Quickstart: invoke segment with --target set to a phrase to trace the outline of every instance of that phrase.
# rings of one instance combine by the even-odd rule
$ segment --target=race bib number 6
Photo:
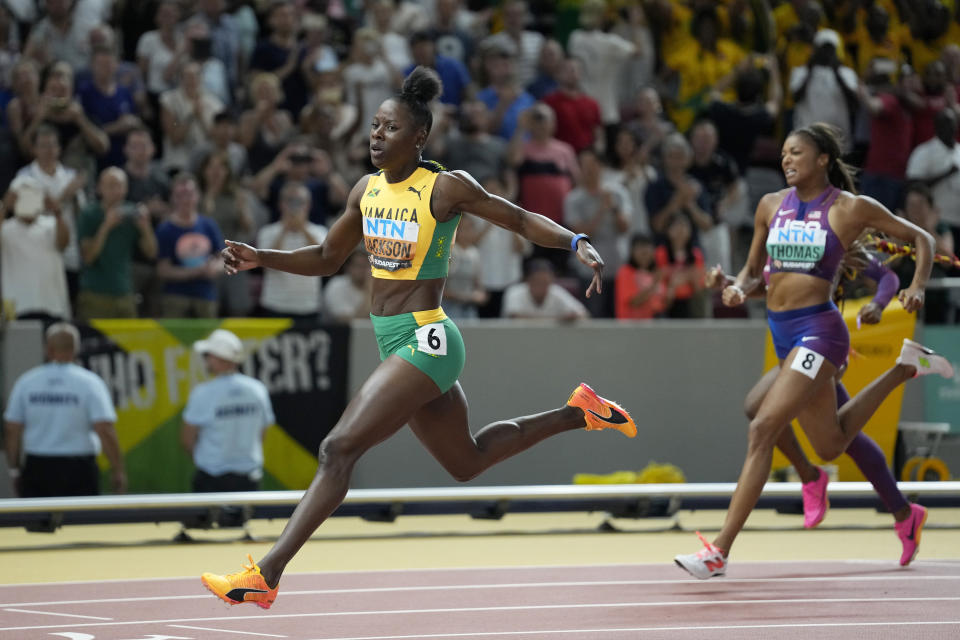
[[[796,370],[814,380],[824,360],[824,356],[805,347],[801,347],[798,351],[790,367],[792,370]]]
[[[447,354],[447,340],[444,323],[431,323],[418,328],[415,333],[418,341],[418,350],[432,355],[443,356]]]

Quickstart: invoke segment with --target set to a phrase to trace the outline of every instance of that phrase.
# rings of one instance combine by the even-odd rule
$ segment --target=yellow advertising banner
[[[843,313],[851,338],[851,352],[847,369],[841,380],[851,397],[893,365],[899,353],[904,338],[912,338],[915,330],[916,315],[905,311],[897,300],[893,301],[884,312],[880,324],[857,327],[857,314],[862,306],[869,302],[871,298],[863,298],[844,302]],[[892,464],[904,388],[900,385],[883,403],[865,427],[864,432],[876,441],[886,455],[888,464]],[[838,479],[842,481],[865,481],[864,477],[848,456],[844,455],[829,463],[837,467]],[[794,420],[793,427],[802,447],[811,461],[820,464],[825,463],[814,452],[801,428]],[[764,372],[778,364],[769,330],[766,339]],[[790,463],[779,451],[775,451],[772,466],[774,470],[789,467]]]
[[[143,493],[189,491],[194,467],[179,443],[180,416],[192,389],[207,377],[200,355],[193,350],[193,343],[219,327],[233,331],[244,344],[247,357],[240,370],[260,380],[267,388],[277,420],[264,435],[264,489],[305,489],[313,478],[320,441],[334,425],[346,403],[346,375],[349,330],[347,326],[295,323],[288,319],[237,319],[168,319],[94,320],[88,325],[81,325],[82,345],[81,363],[102,378],[110,391],[118,414],[117,433],[128,471],[130,492]]]

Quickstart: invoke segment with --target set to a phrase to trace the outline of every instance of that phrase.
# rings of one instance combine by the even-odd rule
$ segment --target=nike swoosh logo
[[[907,537],[908,539],[909,540],[913,541],[915,537],[916,525],[916,519],[913,519],[911,530]]]
[[[247,588],[234,588],[225,595],[231,599],[240,602],[245,601],[245,595],[249,593],[268,593],[267,590]]]
[[[818,339],[818,337],[814,336],[806,336],[801,338],[801,342],[805,342]]]
[[[795,209],[783,210],[781,210],[783,209],[779,210],[777,215],[779,216],[783,216],[791,214],[795,212]]]
[[[626,424],[628,421],[627,417],[621,412],[612,407],[609,407],[611,414],[609,417],[605,417],[589,409],[587,411],[600,420],[613,425]]]

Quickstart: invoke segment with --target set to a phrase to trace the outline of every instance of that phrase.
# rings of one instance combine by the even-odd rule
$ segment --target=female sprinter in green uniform
[[[317,473],[274,547],[256,564],[252,562],[240,573],[225,575],[203,574],[202,583],[221,599],[232,604],[249,601],[268,609],[276,597],[279,580],[288,562],[345,497],[354,464],[363,453],[408,424],[425,447],[457,481],[469,480],[494,464],[560,432],[581,428],[590,430],[614,428],[633,438],[637,428],[625,410],[580,384],[562,408],[487,425],[474,436],[469,430],[466,397],[457,379],[464,363],[464,347],[458,328],[445,316],[440,303],[457,224],[464,211],[520,234],[540,246],[573,249],[580,260],[595,270],[587,295],[601,292],[603,262],[587,238],[485,191],[467,172],[447,171],[435,163],[422,161],[421,152],[433,123],[428,103],[441,93],[440,79],[433,71],[419,66],[407,77],[400,94],[383,102],[370,128],[370,158],[379,171],[358,181],[349,196],[345,212],[333,225],[323,244],[289,252],[264,250],[229,241],[223,255],[228,274],[260,266],[302,275],[320,276],[333,274],[362,240],[369,255],[374,278],[371,299],[371,314],[382,362],[368,378],[321,445]]]

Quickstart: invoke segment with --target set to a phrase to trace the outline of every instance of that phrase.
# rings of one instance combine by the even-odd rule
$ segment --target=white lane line
[[[548,610],[649,608],[654,607],[702,607],[706,605],[737,605],[754,604],[761,605],[772,604],[778,606],[800,604],[877,603],[939,602],[960,601],[960,597],[943,597],[852,598],[804,598],[729,600],[704,600],[645,602],[532,605],[414,609],[321,612],[282,614],[271,614],[269,618],[303,618],[377,616],[496,612],[511,611],[544,611]],[[118,621],[98,623],[72,623],[70,628],[199,622],[210,622],[228,620],[264,620],[264,615],[247,615],[173,619]],[[59,628],[66,625],[45,625],[40,626],[0,627],[0,631],[34,630],[38,629]]]
[[[343,588],[285,591],[280,592],[282,596],[331,595],[358,593],[383,593],[431,591],[545,588],[555,589],[562,587],[579,588],[586,587],[648,585],[679,585],[702,586],[708,583],[689,578],[666,580],[563,581],[559,582],[497,583],[379,587]],[[724,577],[710,583],[711,585],[730,584],[834,582],[872,582],[881,581],[885,583],[897,581],[960,581],[960,575],[905,575],[901,576],[850,576],[759,578],[730,578]],[[144,597],[133,597],[25,602],[0,604],[0,608],[10,606],[42,606],[68,604],[93,604],[156,601],[156,596]],[[163,600],[182,600],[207,599],[211,597],[207,592],[188,595],[164,596]]]
[[[326,638],[316,640],[399,640],[437,638],[459,638],[500,637],[522,635],[549,635],[576,634],[582,637],[594,638],[601,634],[631,633],[644,632],[727,630],[773,629],[778,628],[800,629],[807,628],[894,626],[919,625],[960,625],[960,620],[940,622],[926,621],[905,622],[901,621],[886,622],[787,624],[695,626],[616,628],[565,630],[538,630],[495,632],[485,632],[403,635],[348,637]]]
[[[391,575],[407,573],[435,575],[446,573],[511,572],[546,571],[574,571],[578,572],[605,569],[620,570],[625,569],[662,568],[665,562],[646,562],[644,563],[609,563],[574,565],[502,565],[471,567],[436,567],[376,569],[301,572],[290,575],[304,576],[347,576],[384,574]],[[892,571],[900,568],[894,561],[877,559],[867,560],[847,559],[849,560],[819,559],[814,558],[809,560],[765,561],[737,562],[737,568],[756,567],[773,567],[798,566],[808,568],[812,565],[828,565],[835,567],[847,564],[854,565],[870,564],[887,565]],[[132,583],[166,581],[195,580],[195,575],[140,578],[108,578],[96,580],[50,581],[13,583],[0,585],[0,591],[7,589],[19,589],[24,586],[52,586],[87,584]],[[917,560],[911,563],[911,567],[934,566],[947,566],[953,568],[960,568],[960,560],[945,558]],[[323,537],[318,537],[314,540],[323,541]],[[775,580],[771,578],[763,580]]]
[[[242,631],[230,630],[218,628],[213,628],[185,625],[171,624],[170,627],[196,630],[213,631],[223,633],[243,634],[263,637],[286,638],[287,636],[283,635]]]
[[[80,618],[95,620],[111,621],[114,618],[105,617],[63,613],[44,611],[36,611],[18,608],[4,608],[4,611],[26,613],[42,615],[58,616]]]

